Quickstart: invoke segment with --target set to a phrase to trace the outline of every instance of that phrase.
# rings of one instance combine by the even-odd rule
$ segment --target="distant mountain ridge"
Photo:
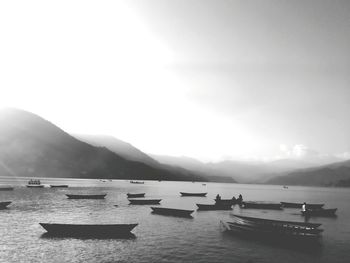
[[[0,176],[5,175],[31,177],[62,177],[85,178],[94,178],[160,180],[189,180],[206,181],[201,176],[190,174],[185,175],[168,171],[164,169],[158,169],[141,162],[129,161],[104,147],[95,147],[87,143],[78,140],[53,124],[46,120],[34,114],[18,109],[4,109],[0,111]]]

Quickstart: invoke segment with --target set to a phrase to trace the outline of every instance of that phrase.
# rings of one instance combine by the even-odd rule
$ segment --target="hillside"
[[[121,157],[104,147],[96,147],[78,140],[51,123],[36,115],[22,110],[14,109],[4,109],[0,111],[0,176],[9,175],[16,176],[39,177],[59,177],[92,178],[129,179],[182,180],[205,180],[204,178],[194,175],[186,175],[174,173],[164,169],[157,169],[140,162],[129,161]]]

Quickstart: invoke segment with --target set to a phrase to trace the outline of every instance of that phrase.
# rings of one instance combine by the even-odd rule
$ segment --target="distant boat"
[[[51,188],[66,188],[69,186],[67,185],[50,185]]]
[[[13,202],[10,201],[6,201],[4,202],[0,202],[0,209],[4,209],[8,207],[7,206]]]
[[[59,224],[43,223],[39,223],[48,233],[53,235],[68,236],[114,236],[118,237],[119,236],[123,236],[130,235],[131,230],[135,228],[139,224],[98,224],[100,225],[92,224]]]
[[[289,187],[284,185],[283,188],[285,189],[289,189],[287,188]]]
[[[151,207],[151,208],[155,214],[167,215],[181,217],[191,217],[191,213],[195,212],[193,211],[195,210],[186,210],[170,208],[158,207]]]
[[[67,199],[104,199],[107,194],[93,195],[81,195],[73,194],[75,195],[71,194],[67,194],[65,195],[69,198]]]
[[[276,203],[260,202],[242,202],[242,206],[243,208],[252,209],[267,209],[276,210],[280,210],[282,209],[282,205],[280,203]]]
[[[144,182],[142,181],[130,181],[130,183],[137,184],[144,184]]]
[[[308,209],[305,211],[301,211],[302,215],[309,217],[314,216],[327,217],[331,217],[336,216],[335,213],[337,210],[337,208],[331,209],[325,209],[321,208],[323,209]]]
[[[11,191],[15,189],[12,187],[8,187],[2,186],[1,188],[0,186],[0,191]]]
[[[136,193],[138,194],[127,193],[127,197],[130,198],[138,198],[145,197],[145,193]]]
[[[130,204],[135,205],[143,205],[154,204],[158,204],[160,203],[162,199],[128,199],[130,203]]]
[[[221,222],[226,230],[232,233],[246,237],[250,237],[254,239],[263,239],[266,241],[273,241],[284,242],[288,241],[303,242],[317,242],[321,236],[322,229],[317,228],[322,224],[318,224],[301,222],[284,221],[250,217],[235,215],[233,215],[233,222]]]
[[[187,196],[185,197],[190,196],[197,196],[204,197],[208,194],[206,193],[194,193],[180,192],[181,196]]]
[[[207,210],[205,211],[214,210],[231,210],[232,208],[232,204],[195,204],[198,206],[198,210]]]
[[[26,186],[30,188],[42,188],[45,186],[43,185],[42,185],[40,180],[36,179],[32,179],[30,180],[29,180],[27,185]]]
[[[282,206],[286,208],[302,208],[303,203],[297,203],[285,202],[281,202]],[[320,209],[325,205],[323,204],[312,204],[306,203],[306,207],[310,209]]]

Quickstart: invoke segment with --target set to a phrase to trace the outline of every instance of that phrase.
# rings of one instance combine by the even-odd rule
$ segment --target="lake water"
[[[70,179],[41,179],[42,184],[69,184],[71,188],[63,189],[31,189],[24,187],[29,178],[0,178],[0,184],[15,185],[15,191],[0,191],[0,201],[13,201],[8,209],[0,210],[1,221],[0,262],[350,262],[350,209],[350,189],[340,188],[291,187],[284,189],[280,186],[211,183],[171,182],[145,181],[145,184],[132,184],[127,181],[119,180],[103,182],[96,180]],[[321,247],[312,251],[304,251],[257,241],[244,239],[222,232],[220,226],[220,220],[229,221],[231,213],[277,219],[299,221],[304,220],[297,209],[285,209],[281,211],[242,210],[236,205],[232,211],[197,211],[193,213],[193,219],[171,217],[151,214],[150,206],[135,206],[129,205],[125,195],[129,192],[145,192],[147,197],[162,199],[161,206],[196,210],[196,203],[212,203],[218,192],[224,199],[241,194],[245,200],[306,202],[319,203],[326,203],[326,207],[338,209],[336,218],[316,218],[309,221],[321,223],[324,230]],[[68,238],[49,238],[44,235],[45,231],[38,222],[77,223],[140,223],[133,231],[135,238],[127,239],[90,239]],[[67,200],[65,193],[107,193],[106,200]],[[196,192],[208,192],[207,197],[180,197],[179,191]]]

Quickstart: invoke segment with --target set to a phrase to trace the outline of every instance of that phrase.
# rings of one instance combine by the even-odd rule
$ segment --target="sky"
[[[273,0],[258,1],[190,0],[66,1],[0,1],[0,107],[16,107],[36,113],[70,133],[95,134],[108,134],[128,142],[147,153],[193,157],[204,161],[235,160],[270,160],[288,158],[317,161],[340,159],[350,159],[350,1],[312,0],[299,1]]]

